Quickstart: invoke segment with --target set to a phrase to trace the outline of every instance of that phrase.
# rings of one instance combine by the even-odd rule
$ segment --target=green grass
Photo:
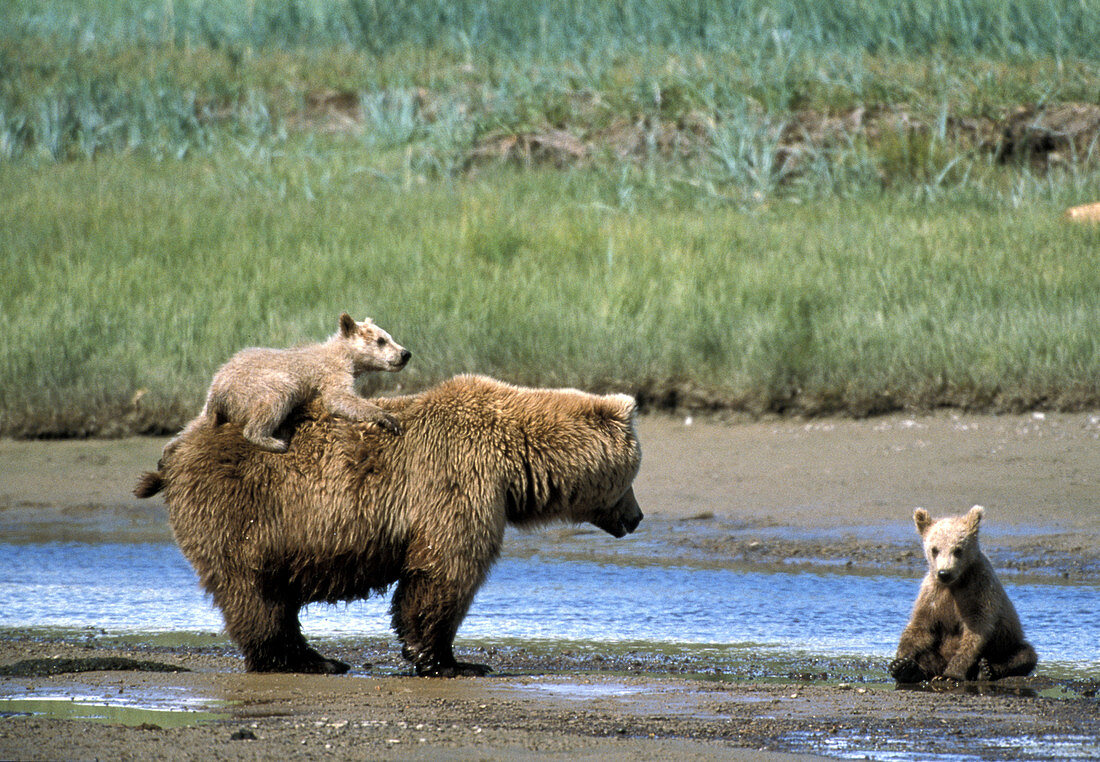
[[[955,117],[997,116],[1018,104],[1100,100],[1100,16],[1079,0],[850,0],[836,4],[801,0],[747,0],[737,3],[654,0],[523,2],[308,0],[233,2],[222,0],[30,0],[0,5],[0,159],[85,159],[115,150],[182,158],[230,134],[249,139],[272,137],[301,114],[308,94],[328,90],[348,92],[387,109],[367,109],[366,128],[379,124],[388,140],[421,140],[430,160],[446,172],[460,166],[469,146],[485,135],[557,126],[588,137],[622,120],[652,124],[710,123],[752,132],[781,124],[796,110],[841,111],[862,105],[902,105],[927,124],[946,114]],[[427,99],[395,114],[396,105],[421,92]]]
[[[29,0],[0,7],[0,435],[78,435],[170,431],[196,412],[213,370],[243,345],[280,346],[323,339],[341,310],[374,317],[415,353],[405,372],[369,379],[369,389],[417,389],[461,371],[486,372],[519,382],[635,391],[647,405],[780,412],[861,414],[947,404],[986,410],[1092,407],[1100,404],[1098,229],[1062,222],[1064,207],[1100,198],[1100,148],[1094,142],[1051,163],[996,159],[997,140],[959,134],[951,126],[969,120],[996,132],[1003,116],[1022,104],[1100,103],[1100,15],[1078,0],[857,0],[828,4],[809,0],[548,2],[315,0]],[[886,127],[795,144],[782,135],[808,113],[838,118],[861,106],[900,114],[919,127]],[[477,160],[477,151],[554,130],[571,135],[589,151],[580,161]],[[354,120],[310,106],[323,95],[359,104]]]
[[[416,389],[461,371],[486,372],[519,382],[633,390],[650,403],[770,411],[863,413],[947,404],[986,409],[1089,406],[1100,400],[1100,270],[1094,265],[1100,230],[1070,226],[1057,218],[1064,199],[1026,176],[998,204],[961,195],[934,201],[871,198],[762,206],[752,212],[673,199],[641,189],[630,210],[616,204],[621,190],[600,173],[501,170],[461,183],[414,183],[405,189],[350,168],[330,179],[330,192],[308,199],[301,193],[273,194],[260,182],[233,183],[234,172],[257,171],[254,157],[180,163],[131,158],[37,168],[0,165],[0,186],[15,190],[0,201],[0,241],[5,277],[0,298],[0,414],[5,435],[170,430],[197,410],[210,375],[233,352],[245,345],[279,346],[322,339],[333,331],[340,310],[372,316],[415,354],[400,376],[376,376],[375,387]],[[265,171],[293,187],[301,163],[294,157],[273,157]]]
[[[233,47],[351,45],[377,53],[402,46],[431,47],[442,45],[466,52],[481,48],[524,55],[601,55],[636,46],[639,39],[661,47],[690,46],[711,49],[836,46],[899,53],[952,49],[965,54],[995,53],[1093,57],[1100,37],[1100,19],[1088,2],[1065,0],[843,0],[826,4],[810,0],[743,0],[736,2],[665,0],[418,0],[390,4],[375,0],[102,0],[23,0],[6,15],[18,34],[66,33],[80,40],[92,35],[107,42],[128,41]]]

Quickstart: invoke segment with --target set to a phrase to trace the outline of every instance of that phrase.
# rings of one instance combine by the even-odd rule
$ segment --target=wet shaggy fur
[[[1025,640],[1018,615],[978,543],[978,527],[984,510],[975,505],[967,514],[934,521],[924,509],[915,510],[914,521],[922,538],[929,569],[923,581],[908,624],[901,636],[895,660],[889,666],[890,673],[899,683],[912,683],[941,678],[958,680],[993,679],[1014,675],[1028,675],[1034,668],[1038,659],[1034,650]]]
[[[401,437],[390,436],[369,425],[329,415],[314,401],[283,426],[290,443],[287,453],[264,452],[243,440],[239,425],[200,425],[188,431],[157,472],[144,475],[134,493],[144,497],[163,489],[176,541],[223,613],[228,633],[244,652],[249,671],[341,672],[348,666],[325,658],[308,646],[299,629],[298,610],[310,602],[360,599],[396,584],[391,610],[393,627],[418,675],[484,675],[487,666],[456,662],[452,649],[453,638],[476,592],[499,553],[506,523],[525,527],[553,521],[590,522],[618,538],[634,530],[642,517],[631,487],[641,461],[634,425],[634,399],[625,395],[598,396],[573,390],[524,389],[479,376],[460,376],[420,394],[376,400],[405,429]]]
[[[397,372],[405,366],[412,354],[368,318],[360,323],[344,312],[340,317],[337,332],[325,342],[289,349],[250,348],[239,351],[217,371],[212,381],[202,413],[188,426],[196,426],[204,420],[214,424],[229,421],[242,424],[244,437],[258,447],[275,452],[285,451],[287,444],[272,435],[294,408],[317,394],[328,412],[358,421],[369,421],[396,434],[400,428],[395,418],[355,392],[355,378],[369,371]],[[165,446],[166,456],[179,443],[178,437]]]

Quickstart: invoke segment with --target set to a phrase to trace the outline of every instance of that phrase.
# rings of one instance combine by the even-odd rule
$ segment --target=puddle
[[[601,681],[597,683],[562,682],[548,683],[544,684],[535,682],[522,686],[523,688],[551,695],[556,697],[581,701],[596,699],[622,697],[654,692],[652,686],[631,685],[623,683]]]
[[[160,689],[156,691],[128,691],[114,695],[109,692],[74,695],[49,692],[33,692],[17,698],[0,698],[0,718],[11,718],[25,716],[92,721],[133,726],[152,725],[162,728],[182,727],[228,719],[228,714],[216,711],[218,703],[169,689]]]
[[[674,646],[713,653],[716,662],[766,658],[855,658],[868,660],[869,679],[881,679],[885,662],[891,658],[920,583],[917,578],[824,571],[744,570],[682,566],[635,566],[575,560],[548,560],[536,557],[502,559],[491,572],[459,630],[459,643],[595,643],[609,647],[631,644],[646,652]],[[220,614],[199,588],[193,571],[173,544],[0,544],[0,603],[4,628],[24,631],[47,628],[174,639],[181,633],[218,633],[223,629]],[[1027,636],[1040,654],[1040,674],[1071,678],[1100,677],[1095,638],[1100,629],[1099,586],[1094,584],[1013,584],[1005,585],[1019,612]],[[313,605],[302,614],[303,629],[313,640],[375,637],[391,642],[387,596],[348,605]]]

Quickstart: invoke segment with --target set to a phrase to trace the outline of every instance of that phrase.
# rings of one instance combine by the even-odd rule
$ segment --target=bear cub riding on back
[[[232,422],[242,424],[244,438],[262,450],[285,453],[288,444],[273,435],[291,412],[316,394],[328,412],[355,421],[372,423],[394,434],[401,434],[401,429],[395,417],[357,394],[354,388],[355,379],[369,371],[397,372],[406,365],[412,354],[369,318],[359,323],[346,312],[340,315],[338,331],[325,342],[290,349],[248,348],[237,353],[217,371],[210,386],[202,412],[182,433],[165,446],[164,455],[170,455],[185,434],[205,420],[213,424]]]

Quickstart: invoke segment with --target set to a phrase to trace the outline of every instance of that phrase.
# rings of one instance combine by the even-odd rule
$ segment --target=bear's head
[[[571,389],[540,390],[512,387],[504,406],[510,409],[507,418],[520,424],[514,441],[522,443],[522,467],[515,471],[518,478],[511,484],[507,498],[506,518],[516,526],[534,526],[557,520],[592,524],[616,537],[622,537],[634,531],[644,517],[633,494],[632,483],[640,467],[641,453],[634,425],[636,403],[632,396],[621,394],[598,395]]]
[[[633,532],[642,520],[643,514],[634,495],[632,483],[639,469],[641,454],[634,426],[636,403],[632,396],[620,394],[591,396],[592,410],[590,421],[595,433],[590,440],[599,453],[589,461],[599,466],[592,470],[590,478],[580,480],[580,488],[572,496],[572,512],[575,520],[588,522],[617,538]]]
[[[923,545],[930,572],[939,583],[950,586],[957,582],[980,552],[978,542],[978,529],[983,513],[983,508],[975,504],[967,514],[933,520],[925,509],[917,508],[914,513],[914,523],[923,540]]]
[[[370,371],[381,371],[396,372],[403,368],[411,356],[411,352],[395,342],[387,332],[374,324],[370,317],[359,323],[346,312],[340,316],[338,332],[334,338],[345,346],[352,360],[355,375]]]

